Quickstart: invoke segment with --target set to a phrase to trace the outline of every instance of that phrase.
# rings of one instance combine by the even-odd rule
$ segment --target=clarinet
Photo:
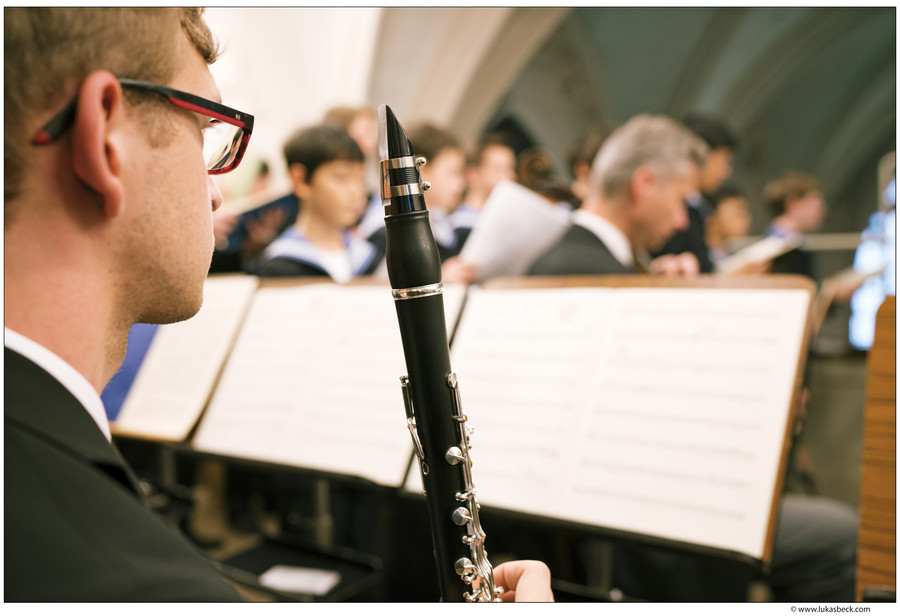
[[[397,313],[408,375],[400,378],[409,431],[412,437],[424,487],[442,601],[498,601],[502,590],[494,585],[493,571],[485,550],[477,500],[472,480],[469,435],[462,409],[457,378],[451,370],[441,283],[441,263],[430,225],[423,193],[430,185],[421,182],[418,168],[426,161],[416,157],[407,135],[388,106],[379,107],[379,149],[382,178],[382,203],[385,208],[386,242],[386,261]]]

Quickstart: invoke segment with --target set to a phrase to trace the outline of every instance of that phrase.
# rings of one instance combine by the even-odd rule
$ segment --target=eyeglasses
[[[117,78],[123,86],[139,88],[155,92],[165,97],[176,106],[210,117],[210,121],[202,131],[204,140],[204,156],[207,163],[208,173],[213,175],[226,173],[236,168],[240,162],[246,150],[252,131],[254,120],[253,116],[228,107],[216,102],[188,93],[146,81],[126,78]],[[74,121],[78,99],[74,99],[39,131],[32,140],[33,145],[44,145],[54,142]]]

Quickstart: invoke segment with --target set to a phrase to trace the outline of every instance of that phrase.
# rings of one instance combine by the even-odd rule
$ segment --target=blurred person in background
[[[605,128],[596,128],[588,131],[579,139],[570,146],[568,157],[569,168],[573,178],[569,188],[577,201],[573,204],[576,210],[586,198],[589,191],[589,182],[591,166],[603,142],[609,134],[609,130]]]
[[[483,136],[478,142],[467,161],[466,170],[466,190],[463,202],[450,216],[450,222],[456,230],[462,246],[475,225],[479,214],[494,187],[501,181],[516,181],[516,154],[509,142],[503,135],[495,133]]]
[[[697,178],[707,150],[703,142],[680,124],[664,116],[641,115],[633,118],[612,132],[599,151],[593,164],[589,193],[581,207],[572,214],[572,225],[556,245],[539,257],[529,270],[530,275],[621,274],[648,271],[643,255],[659,248],[676,229],[686,228],[689,223],[683,200],[697,188]]]
[[[552,156],[546,148],[535,146],[527,149],[518,156],[517,169],[517,177],[520,184],[546,198],[557,206],[571,212],[581,202],[571,190],[570,183],[566,182],[556,173]]]
[[[475,267],[457,258],[463,244],[458,232],[449,221],[449,214],[459,206],[465,187],[465,155],[458,139],[447,129],[429,122],[422,122],[409,127],[407,133],[417,156],[424,157],[427,163],[419,168],[421,180],[430,184],[425,196],[429,212],[429,221],[442,264],[442,280],[446,283],[458,282],[467,284],[473,281],[475,276]],[[386,249],[386,234],[383,208],[379,207],[380,227],[367,238],[384,253]]]
[[[689,223],[688,227],[673,234],[662,247],[653,253],[657,258],[666,255],[681,256],[677,259],[671,258],[660,260],[659,264],[669,264],[676,269],[683,266],[685,274],[710,273],[714,270],[706,243],[704,223],[712,210],[708,195],[716,192],[731,175],[734,150],[737,146],[737,140],[723,122],[713,118],[692,114],[685,119],[684,124],[697,135],[704,140],[710,150],[700,171],[698,189],[685,200],[688,208]],[[696,261],[696,271],[691,259],[685,257],[692,254]]]
[[[372,108],[364,106],[341,105],[330,108],[323,116],[322,123],[342,128],[355,140],[364,156],[364,174],[367,193],[367,208],[356,223],[358,234],[368,239],[383,223],[384,212],[381,202],[378,153],[378,135],[377,114]]]
[[[731,186],[726,186],[707,197],[711,210],[705,221],[705,238],[713,265],[731,253],[735,242],[744,238],[748,235],[752,221],[749,202],[739,190]]]
[[[765,232],[766,237],[786,238],[796,236],[802,238],[806,234],[820,229],[828,210],[821,183],[815,176],[808,173],[789,171],[766,183],[763,192],[765,201],[774,217]],[[865,277],[850,270],[826,277],[821,283],[814,310],[813,321],[813,337],[817,336],[834,302],[849,302],[853,294],[865,281]],[[813,254],[801,243],[798,247],[775,258],[772,263],[771,272],[782,274],[799,274],[818,281]]]
[[[774,218],[763,235],[782,238],[793,236],[801,236],[809,232],[817,231],[821,226],[827,213],[827,208],[820,181],[811,174],[791,171],[771,180],[764,186],[763,197]],[[773,273],[786,273],[803,275],[815,279],[815,274],[812,254],[802,246],[777,258],[772,267]]]

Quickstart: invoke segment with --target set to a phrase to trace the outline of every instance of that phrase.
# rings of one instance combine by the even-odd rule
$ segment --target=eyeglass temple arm
[[[75,98],[58,114],[45,125],[32,139],[32,143],[36,145],[43,145],[51,143],[59,137],[62,133],[74,120],[77,108],[77,98]]]

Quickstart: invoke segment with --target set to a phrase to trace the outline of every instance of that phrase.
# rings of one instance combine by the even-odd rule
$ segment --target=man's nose
[[[210,174],[208,177],[208,187],[212,211],[218,210],[223,201],[223,197],[217,184]]]

